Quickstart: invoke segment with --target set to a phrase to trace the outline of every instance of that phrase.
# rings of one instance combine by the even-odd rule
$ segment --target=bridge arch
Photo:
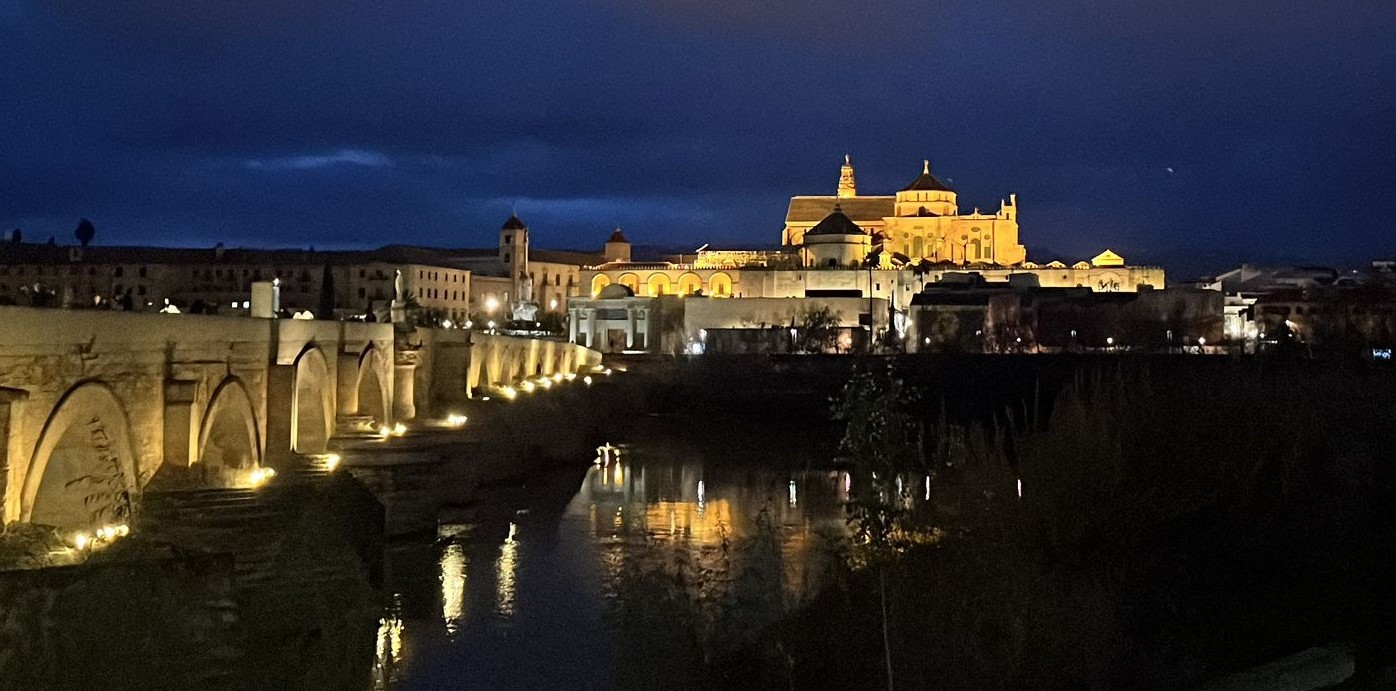
[[[295,384],[292,411],[292,447],[295,452],[313,454],[324,453],[331,433],[331,426],[334,420],[332,390],[327,361],[322,351],[316,345],[308,345],[295,360]]]
[[[198,462],[206,476],[231,476],[237,471],[260,466],[262,457],[259,427],[253,403],[243,382],[237,376],[228,376],[215,388],[199,427]]]
[[[391,372],[388,361],[380,349],[370,343],[364,350],[359,359],[356,386],[359,415],[371,417],[375,423],[381,425],[390,422],[391,403],[389,396]]]
[[[109,386],[101,381],[86,381],[75,385],[61,397],[43,427],[26,472],[21,503],[21,520],[64,528],[86,528],[124,518],[115,514],[122,498],[139,492],[138,466],[130,423],[125,406]]]

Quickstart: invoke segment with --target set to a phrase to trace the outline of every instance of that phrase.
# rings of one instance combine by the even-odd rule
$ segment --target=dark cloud
[[[1396,13],[1387,2],[1098,3],[1085,0],[954,2],[689,2],[677,0],[281,1],[0,2],[0,133],[0,225],[23,225],[32,237],[67,233],[78,215],[98,220],[100,241],[209,243],[228,238],[283,244],[486,243],[514,202],[548,245],[592,245],[617,221],[646,243],[773,243],[788,195],[832,190],[841,154],[852,151],[864,190],[892,191],[915,175],[924,156],[960,188],[963,205],[990,208],[1011,191],[1020,195],[1027,244],[1083,255],[1104,246],[1165,259],[1212,247],[1237,257],[1284,247],[1290,254],[1340,260],[1396,251],[1385,221],[1396,211],[1390,150],[1396,149]]]

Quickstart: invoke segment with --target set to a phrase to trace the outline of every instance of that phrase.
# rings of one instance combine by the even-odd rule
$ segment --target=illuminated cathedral
[[[781,245],[800,252],[806,266],[845,267],[862,260],[875,250],[882,249],[882,265],[930,263],[1020,265],[1026,260],[1026,249],[1019,243],[1016,194],[1000,200],[999,209],[988,214],[976,209],[969,213],[961,213],[955,191],[932,173],[929,161],[923,161],[922,173],[894,195],[859,195],[854,168],[849,157],[845,156],[835,195],[795,196],[790,200]]]

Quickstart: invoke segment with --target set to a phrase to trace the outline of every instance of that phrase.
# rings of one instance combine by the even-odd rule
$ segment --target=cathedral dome
[[[953,192],[953,190],[946,185],[932,174],[929,169],[929,160],[923,161],[923,172],[907,186],[902,189],[903,192],[912,191],[936,191]]]
[[[805,233],[806,237],[817,235],[867,235],[864,231],[847,216],[843,213],[840,205],[836,204],[827,216]]]
[[[521,230],[527,228],[526,224],[514,214],[511,213],[510,217],[505,221],[501,229],[504,230]]]

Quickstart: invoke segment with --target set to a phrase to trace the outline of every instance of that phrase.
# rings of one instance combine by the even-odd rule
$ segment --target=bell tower
[[[850,156],[846,154],[844,163],[841,169],[837,190],[837,197],[842,198],[851,198],[857,196],[856,180],[854,169],[851,163]]]
[[[512,212],[510,217],[506,220],[500,230],[499,239],[499,259],[505,275],[511,279],[511,292],[507,301],[521,301],[528,298],[522,294],[522,284],[528,273],[528,264],[529,242],[527,225]]]

